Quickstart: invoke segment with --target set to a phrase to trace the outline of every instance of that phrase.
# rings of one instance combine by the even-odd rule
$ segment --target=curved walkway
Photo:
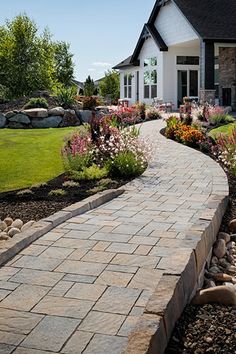
[[[194,229],[200,231],[205,221],[212,219],[210,203],[215,203],[227,195],[228,189],[225,174],[214,161],[198,152],[164,138],[158,131],[165,125],[161,120],[144,124],[141,131],[144,136],[150,135],[156,146],[155,159],[150,168],[139,178],[125,186],[125,193],[112,201],[82,215],[69,220],[42,237],[24,250],[0,270],[0,353],[31,354],[53,353],[120,354],[127,345],[127,337],[143,313],[149,299],[162,278],[163,274],[180,275],[185,268],[196,245],[196,238],[186,237],[195,224],[200,226]],[[203,221],[199,222],[201,216]]]

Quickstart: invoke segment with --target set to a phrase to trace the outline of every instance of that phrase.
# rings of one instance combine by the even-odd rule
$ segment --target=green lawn
[[[60,152],[60,150],[63,144],[63,138],[76,128],[61,128],[59,129],[38,129],[22,130],[4,129],[0,130],[0,192],[28,187],[34,184],[47,181],[63,172],[63,167]]]
[[[236,123],[232,123],[230,124],[224,125],[210,131],[210,136],[215,139],[220,133],[224,133],[225,134],[230,135],[234,127],[235,129],[236,127]]]

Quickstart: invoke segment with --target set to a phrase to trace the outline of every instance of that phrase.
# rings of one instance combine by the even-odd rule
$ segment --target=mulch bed
[[[19,196],[17,191],[2,193],[0,195],[0,219],[3,219],[8,216],[12,217],[13,219],[20,218],[24,223],[30,220],[34,220],[36,221],[49,216],[58,211],[68,206],[92,195],[100,191],[107,189],[114,189],[119,187],[128,182],[128,181],[121,180],[103,179],[99,181],[93,181],[81,182],[77,187],[62,187],[66,179],[64,175],[62,175],[50,181],[45,185],[35,188],[31,188],[32,194]],[[59,189],[66,191],[66,195],[60,196],[49,196],[50,191]]]

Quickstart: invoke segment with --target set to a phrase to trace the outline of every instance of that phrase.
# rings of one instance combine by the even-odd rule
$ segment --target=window
[[[124,75],[124,98],[132,98],[132,76],[131,74],[128,74]]]
[[[180,65],[199,65],[199,57],[197,56],[177,56],[177,64]]]
[[[216,98],[219,98],[219,83],[220,79],[219,74],[219,58],[220,57],[216,56],[214,62],[214,83],[216,92],[215,95]]]
[[[153,98],[157,97],[157,71],[154,67],[158,66],[157,65],[157,57],[153,57],[144,60],[144,65],[145,69],[144,74],[144,98],[147,99]]]

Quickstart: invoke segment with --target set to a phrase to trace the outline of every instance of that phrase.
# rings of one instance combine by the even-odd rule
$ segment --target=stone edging
[[[50,231],[55,227],[64,222],[72,217],[82,214],[112,200],[113,199],[124,193],[124,189],[122,187],[118,189],[112,189],[100,192],[81,201],[71,205],[52,215],[35,223],[35,224],[24,232],[20,233],[16,235],[11,239],[3,242],[0,246],[0,267],[16,255],[22,250],[27,247],[33,242]]]
[[[186,232],[185,239],[192,244],[188,250],[188,261],[183,264],[181,270],[172,271],[169,273],[164,272],[156,289],[150,298],[142,315],[133,331],[129,336],[128,344],[123,354],[162,354],[164,353],[173,330],[186,305],[190,302],[197,289],[202,287],[205,267],[211,259],[212,247],[218,233],[228,202],[229,188],[226,174],[220,166],[214,161],[209,158],[209,168],[213,170],[213,185],[211,194],[206,204],[206,208],[195,224]]]

